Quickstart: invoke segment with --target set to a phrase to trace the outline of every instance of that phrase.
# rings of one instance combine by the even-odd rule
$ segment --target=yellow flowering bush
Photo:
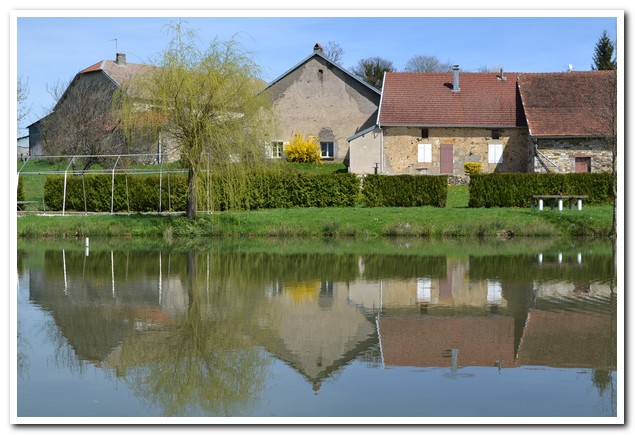
[[[300,133],[296,133],[285,148],[285,153],[289,162],[308,163],[316,163],[321,161],[321,155],[317,137],[309,135],[306,136]]]

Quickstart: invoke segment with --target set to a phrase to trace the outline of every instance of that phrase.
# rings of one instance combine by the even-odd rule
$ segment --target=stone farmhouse
[[[611,146],[616,139],[616,104],[617,92],[615,71],[586,71],[584,72],[523,74],[519,77],[518,86],[526,115],[530,145],[534,151],[529,168],[529,172],[611,172],[612,157]]]
[[[385,74],[378,118],[375,126],[350,137],[351,172],[362,174],[374,173],[395,174],[445,174],[459,176],[464,174],[463,165],[468,162],[480,162],[483,172],[602,172],[610,170],[611,158],[610,141],[615,139],[614,110],[616,75],[614,71],[602,71],[551,73],[463,73],[456,64],[450,73],[389,73]]]
[[[68,107],[74,107],[76,112],[83,112],[85,119],[79,117],[66,128],[75,128],[80,124],[89,124],[88,128],[95,130],[105,130],[104,134],[86,135],[90,138],[108,141],[103,148],[106,154],[111,153],[155,154],[157,157],[150,157],[149,161],[161,162],[163,160],[172,161],[178,158],[175,152],[175,144],[160,135],[145,138],[143,143],[137,143],[134,149],[123,147],[121,138],[117,138],[117,128],[119,121],[116,116],[111,116],[113,96],[119,91],[135,93],[134,87],[130,86],[132,78],[149,71],[154,67],[149,65],[128,63],[125,54],[117,53],[116,60],[102,60],[78,72],[68,86],[50,114],[28,126],[30,156],[51,155],[47,145],[47,125],[54,125],[53,130],[63,123],[57,118],[69,114]]]
[[[464,176],[464,163],[481,162],[482,172],[603,172],[611,170],[611,144],[615,139],[616,71],[589,71],[553,73],[462,72],[457,64],[448,73],[413,73],[393,72],[385,74],[381,92],[325,57],[321,46],[316,43],[310,55],[263,88],[270,95],[279,126],[271,126],[278,134],[277,140],[267,146],[270,158],[283,158],[285,145],[296,133],[318,137],[323,160],[347,164],[349,172],[360,174],[396,174]],[[125,54],[118,53],[115,60],[100,61],[78,73],[51,115],[29,126],[30,155],[44,155],[40,124],[56,113],[61,105],[74,103],[74,90],[82,82],[100,83],[109,88],[108,99],[118,89],[124,89],[130,78],[152,66],[126,63]],[[156,161],[176,159],[175,145],[159,135],[142,146],[143,152],[157,153]]]
[[[349,159],[347,138],[359,132],[375,125],[377,116],[381,92],[325,57],[321,45],[315,44],[313,53],[267,85],[265,91],[269,93],[273,101],[273,108],[280,121],[279,132],[280,136],[274,147],[273,157],[281,157],[284,144],[296,134],[317,136],[323,160],[348,163]]]

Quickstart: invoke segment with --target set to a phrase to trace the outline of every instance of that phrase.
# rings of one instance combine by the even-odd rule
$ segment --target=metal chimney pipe
[[[453,92],[458,92],[460,91],[459,80],[459,73],[460,69],[459,65],[454,65],[452,66],[453,78]]]

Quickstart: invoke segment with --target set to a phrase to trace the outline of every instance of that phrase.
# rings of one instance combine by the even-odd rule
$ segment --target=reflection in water
[[[354,361],[362,361],[369,367],[448,367],[446,378],[458,379],[474,375],[461,370],[466,367],[492,367],[500,372],[509,368],[537,366],[588,369],[595,387],[614,404],[614,374],[617,363],[616,330],[616,296],[610,285],[613,256],[574,253],[478,256],[345,254],[330,253],[276,254],[211,248],[206,250],[181,252],[177,250],[137,251],[51,249],[39,253],[21,249],[18,273],[27,278],[30,302],[49,312],[54,323],[52,327],[66,366],[88,364],[108,371],[131,387],[138,400],[160,408],[165,416],[210,415],[252,415],[271,378],[271,364],[279,360],[301,375],[316,394]],[[25,337],[20,333],[18,355],[25,370]]]

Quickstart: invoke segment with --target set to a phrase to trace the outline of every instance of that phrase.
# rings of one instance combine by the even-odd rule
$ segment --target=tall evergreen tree
[[[590,67],[594,70],[614,70],[618,67],[614,55],[615,48],[614,44],[609,37],[605,30],[596,45],[593,58],[594,64]]]

